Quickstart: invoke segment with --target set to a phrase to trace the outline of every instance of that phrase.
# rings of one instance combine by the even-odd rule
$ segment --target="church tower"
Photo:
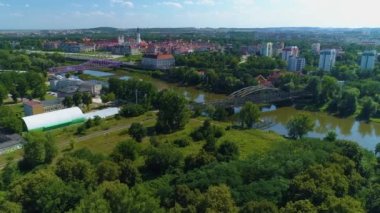
[[[140,44],[142,40],[141,39],[140,29],[138,27],[137,30],[137,36],[136,40],[138,44]]]

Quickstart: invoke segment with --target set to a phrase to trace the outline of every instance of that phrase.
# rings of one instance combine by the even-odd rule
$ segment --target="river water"
[[[284,107],[278,108],[272,105],[273,106],[262,108],[263,112],[261,118],[265,120],[269,120],[273,121],[275,125],[272,126],[265,130],[271,130],[279,134],[283,135],[287,134],[286,124],[292,116],[301,113],[306,113],[315,121],[315,129],[306,136],[310,137],[319,138],[324,138],[329,130],[335,131],[339,139],[349,140],[357,142],[363,147],[370,150],[374,150],[377,143],[380,142],[380,123],[370,123],[360,122],[352,118],[338,118],[322,112],[309,112],[300,110],[290,107]],[[199,103],[226,98],[225,95],[216,94],[203,91],[190,87],[183,87],[165,82],[140,73],[128,73],[127,75],[133,78],[145,80],[150,82],[159,89],[171,89],[185,95],[188,99]]]
[[[271,130],[279,134],[283,135],[287,134],[286,124],[292,116],[300,113],[304,113],[309,115],[315,122],[315,129],[306,136],[310,137],[319,138],[324,138],[328,131],[335,131],[339,139],[354,141],[358,143],[363,147],[370,150],[374,150],[376,145],[376,144],[380,142],[380,124],[372,122],[373,123],[360,122],[351,117],[347,118],[338,118],[327,114],[322,112],[310,112],[298,110],[294,108],[290,107],[277,108],[273,106],[269,108],[264,108],[261,119],[267,119],[271,120],[276,124],[266,130]]]

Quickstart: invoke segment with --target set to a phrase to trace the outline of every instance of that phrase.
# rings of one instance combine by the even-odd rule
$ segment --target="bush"
[[[190,142],[188,138],[180,138],[182,139],[178,139],[174,140],[174,144],[175,144],[180,147],[182,147],[182,148],[190,145]]]
[[[146,110],[142,105],[134,104],[129,104],[127,105],[122,107],[121,112],[120,110],[120,115],[124,117],[136,117],[141,115],[145,113],[146,111]]]
[[[146,136],[147,132],[146,128],[141,124],[139,123],[133,123],[129,129],[128,131],[132,138],[134,138],[137,142],[141,142],[144,137]]]
[[[206,120],[202,126],[191,133],[190,135],[194,141],[199,141],[204,140],[211,136],[217,138],[219,138],[223,136],[224,134],[224,130],[221,128],[210,124],[212,123],[208,120]]]
[[[218,160],[223,161],[228,161],[237,159],[239,155],[239,148],[236,144],[236,143],[229,141],[224,141],[219,147],[217,152],[217,156]]]
[[[168,146],[162,146],[158,148],[152,148],[146,157],[145,166],[146,164],[147,169],[155,173],[156,174],[163,174],[169,171],[171,171],[181,166],[183,159],[183,157],[181,153],[177,151],[175,151],[172,147]]]

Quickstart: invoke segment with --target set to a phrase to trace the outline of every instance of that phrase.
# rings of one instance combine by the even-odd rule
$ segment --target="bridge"
[[[255,103],[273,103],[283,101],[309,97],[312,95],[305,91],[287,92],[274,87],[256,86],[250,86],[236,91],[229,95],[226,99],[208,102],[205,104],[210,104],[215,106],[228,107],[242,106],[244,103],[249,101]]]
[[[121,62],[109,60],[90,60],[86,62],[78,65],[67,66],[57,67],[50,68],[49,71],[50,74],[64,74],[70,72],[76,72],[81,71],[94,69],[111,68],[119,68],[123,63]]]

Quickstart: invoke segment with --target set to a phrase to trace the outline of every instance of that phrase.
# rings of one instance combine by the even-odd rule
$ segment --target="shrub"
[[[180,138],[182,139],[178,139],[174,140],[174,144],[175,144],[180,147],[185,147],[190,145],[190,142],[188,138]]]

